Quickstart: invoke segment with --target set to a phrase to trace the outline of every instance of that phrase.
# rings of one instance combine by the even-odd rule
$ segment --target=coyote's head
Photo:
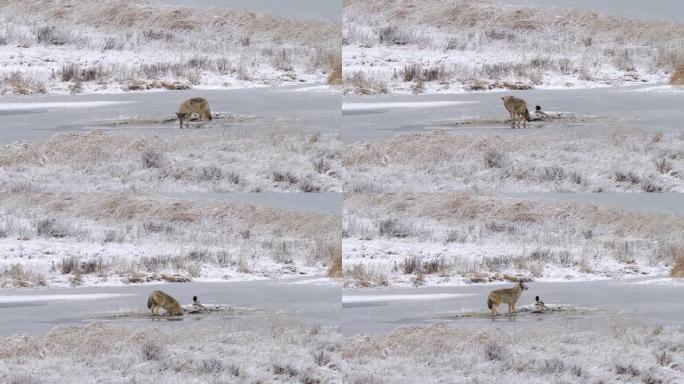
[[[170,304],[167,309],[168,315],[173,316],[181,316],[183,315],[183,311],[179,304],[176,302],[171,304]]]
[[[524,284],[524,280],[520,280],[518,283],[518,285],[519,285],[521,289],[526,290],[529,288]]]
[[[187,119],[189,118],[190,114],[191,113],[181,112],[177,112],[176,114],[180,120]]]

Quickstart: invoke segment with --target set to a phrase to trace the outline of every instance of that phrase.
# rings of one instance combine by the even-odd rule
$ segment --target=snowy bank
[[[479,2],[436,0],[423,1],[411,0],[351,0],[344,3],[342,32],[343,38],[344,88],[345,94],[422,93],[445,93],[510,89],[521,90],[535,88],[587,88],[669,81],[671,74],[684,60],[681,51],[681,37],[684,33],[684,25],[670,22],[636,20],[583,11],[501,5],[490,1]]]

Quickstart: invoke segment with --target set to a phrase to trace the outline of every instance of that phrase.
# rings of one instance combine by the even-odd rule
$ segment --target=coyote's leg
[[[513,310],[514,304],[509,302],[508,305],[508,314],[511,315],[513,314]]]

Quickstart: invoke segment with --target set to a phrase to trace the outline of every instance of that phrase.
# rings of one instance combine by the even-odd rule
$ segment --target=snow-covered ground
[[[248,280],[281,277],[315,276],[338,273],[341,258],[339,240],[340,217],[334,214],[301,213],[249,205],[212,201],[197,202],[130,193],[88,193],[68,194],[22,191],[18,193],[5,192],[0,195],[0,286],[7,287],[90,285],[115,285],[133,283],[238,280]]]
[[[340,357],[342,338],[338,327],[318,326],[309,327],[280,315],[239,322],[227,322],[221,326],[203,326],[203,322],[196,322],[180,329],[172,330],[149,326],[141,328],[94,324],[83,327],[59,327],[44,335],[21,335],[3,339],[0,345],[0,381],[4,383],[74,383],[92,381],[111,383],[131,382],[198,383],[219,382],[242,383],[339,383],[343,364]]]
[[[683,60],[681,56],[683,24],[669,22],[634,20],[584,11],[521,7],[488,2],[458,2],[442,0],[419,1],[415,0],[389,1],[350,0],[344,3],[342,32],[345,94],[415,93],[447,93],[501,89],[557,88],[587,88],[653,82],[667,82]]]
[[[298,192],[338,192],[341,188],[341,143],[337,134],[274,133],[257,137],[247,130],[231,130],[221,133],[210,130],[194,130],[190,133],[164,137],[153,135],[107,133],[102,131],[60,134],[44,142],[4,145],[0,147],[0,190],[35,192],[147,191],[170,192],[261,192],[265,191]]]
[[[3,2],[0,10],[0,95],[10,94],[119,92],[158,89],[217,88],[237,88],[305,83],[340,83],[341,63],[339,49],[339,23],[308,20],[289,20],[266,14],[256,14],[239,10],[171,6],[154,1],[129,2],[120,0],[65,2],[14,1]]]
[[[522,278],[546,281],[588,280],[668,275],[680,269],[674,265],[684,262],[684,245],[682,241],[684,218],[656,213],[638,213],[574,202],[545,202],[459,193],[422,194],[355,194],[345,196],[343,227],[344,282],[346,287],[449,285],[511,280]]]
[[[551,383],[590,383],[599,382],[622,383],[680,383],[684,373],[684,329],[680,326],[663,327],[645,325],[625,317],[570,323],[562,328],[540,326],[517,329],[482,326],[478,329],[447,326],[443,324],[424,326],[401,327],[390,333],[376,336],[361,335],[345,340],[341,351],[346,364],[342,380],[351,383],[514,383],[546,384]]]
[[[467,132],[451,133],[444,130],[396,135],[392,140],[376,143],[357,143],[347,146],[343,155],[345,190],[357,192],[435,192],[440,191],[559,192],[684,192],[684,137],[679,133],[664,133],[649,134],[637,129],[611,128],[607,130],[536,130],[531,134],[486,135],[480,132]]]

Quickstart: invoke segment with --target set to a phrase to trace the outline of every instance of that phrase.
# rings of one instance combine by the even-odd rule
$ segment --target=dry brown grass
[[[275,228],[283,234],[300,235],[325,238],[335,234],[340,225],[340,220],[338,216],[309,213],[301,213],[243,204],[213,202],[207,203],[188,201],[177,201],[130,193],[86,193],[76,194],[30,193],[0,193],[0,201],[3,206],[29,207],[33,210],[41,210],[70,217],[75,217],[111,223],[131,223],[164,222],[178,224],[205,223],[209,221],[219,225],[223,222],[226,228],[235,227],[235,222],[241,222],[241,227],[254,228],[251,232],[256,232],[258,228]]]
[[[588,11],[558,8],[552,10],[542,7],[524,7],[516,6],[502,7],[492,1],[476,1],[464,0],[460,1],[438,0],[345,0],[343,4],[346,13],[353,9],[362,9],[386,22],[400,22],[405,24],[428,25],[454,30],[484,26],[492,27],[499,26],[514,31],[529,32],[546,28],[562,29],[570,31],[575,27],[583,27],[594,35],[611,33],[629,41],[652,42],[681,41],[681,37],[684,33],[684,24],[651,20],[631,19]]]
[[[328,43],[339,39],[339,25],[322,21],[299,19],[287,19],[269,15],[233,9],[220,8],[206,9],[199,7],[177,7],[160,5],[153,1],[144,0],[133,3],[123,0],[80,0],[77,7],[66,7],[58,1],[43,1],[27,2],[20,0],[8,0],[0,3],[0,10],[10,13],[29,14],[35,19],[49,20],[50,24],[81,25],[105,29],[114,29],[118,31],[144,31],[151,38],[160,40],[169,39],[172,34],[178,33],[187,34],[202,30],[211,30],[233,32],[238,28],[244,36],[250,36],[253,40],[256,34],[266,34],[279,37],[284,40],[301,43]]]
[[[664,80],[676,68],[683,49],[681,37],[684,33],[684,24],[657,20],[633,19],[566,7],[561,4],[557,7],[508,5],[500,1],[444,0],[350,0],[344,2],[344,16],[343,41],[355,54],[349,56],[355,69],[360,72],[380,71],[390,90],[419,93],[424,90],[444,89],[451,84],[461,86],[466,90],[484,90],[497,88],[526,89],[550,82],[549,74],[553,73],[569,78],[568,87],[579,81],[601,80],[619,81],[624,76],[657,75],[659,81]],[[445,66],[428,72],[431,76],[403,76],[401,67],[427,63],[412,51],[422,50],[438,52],[442,49],[466,51],[482,58],[481,63],[465,62],[448,56],[439,59]],[[392,61],[384,64],[381,59],[359,53],[379,45],[386,46],[391,52]],[[345,79],[346,92],[360,94],[373,88],[360,88]],[[614,67],[621,75],[615,76],[601,69],[604,65]],[[515,52],[529,53],[517,59]],[[500,51],[499,55],[491,55],[486,51]],[[512,49],[509,55],[502,51]],[[544,54],[533,57],[535,52]]]
[[[484,137],[480,135],[465,133],[454,134],[440,129],[425,133],[402,133],[387,141],[347,145],[341,160],[346,168],[345,189],[360,192],[382,191],[387,192],[433,192],[445,190],[478,191],[484,189],[495,189],[503,192],[536,191],[599,192],[615,191],[656,192],[678,191],[684,183],[678,178],[671,178],[669,174],[680,173],[684,166],[682,147],[683,138],[675,134],[664,135],[659,141],[653,141],[645,132],[616,130],[613,136],[584,135],[573,137],[573,133],[561,140],[542,133],[532,136],[503,138],[499,136]],[[659,169],[659,165],[665,157],[667,162]],[[630,162],[626,163],[622,157],[628,155]]]
[[[44,81],[36,78],[31,73],[24,73],[17,71],[2,75],[0,78],[0,95],[11,94],[25,95],[28,94],[41,94],[46,93],[46,86]]]
[[[384,271],[376,271],[373,266],[366,266],[362,264],[352,264],[350,265],[345,265],[343,274],[345,282],[345,285],[349,285],[352,281],[356,287],[380,287],[389,285],[389,277]]]
[[[671,77],[670,82],[671,85],[684,85],[684,64],[681,64]]]
[[[680,257],[676,262],[672,269],[671,274],[672,277],[683,278],[684,278],[684,257]]]
[[[329,268],[327,273],[329,277],[334,278],[341,278],[342,276],[342,256],[341,251],[339,254],[335,255],[335,256],[332,263]]]
[[[367,209],[377,209],[400,216],[405,215],[437,221],[445,225],[450,223],[459,224],[465,221],[512,223],[516,225],[525,225],[555,221],[569,224],[569,218],[578,223],[585,223],[589,227],[595,226],[641,237],[651,237],[670,233],[679,236],[683,235],[684,217],[664,214],[631,212],[613,208],[574,202],[544,202],[529,200],[504,199],[465,193],[440,193],[420,194],[405,193],[401,194],[346,194],[344,200],[345,210],[362,212]]]
[[[335,55],[331,57],[330,62],[331,72],[328,78],[327,83],[330,85],[342,85],[342,60],[341,55]]]
[[[265,138],[245,131],[225,132],[219,141],[214,133],[206,131],[180,137],[162,138],[151,135],[108,134],[101,131],[92,131],[84,134],[70,133],[57,135],[46,141],[23,144],[0,145],[0,165],[8,171],[0,181],[0,188],[8,184],[29,183],[39,190],[58,192],[142,189],[147,191],[162,190],[181,192],[185,187],[194,191],[232,192],[301,191],[316,191],[333,192],[341,189],[341,144],[337,135],[318,135],[316,142],[310,142],[310,137],[302,133],[285,133],[275,132]],[[275,171],[291,174],[295,181],[290,183],[278,182],[268,177]],[[254,153],[269,154],[260,161],[253,162]]]
[[[243,80],[259,80],[270,83],[280,80],[280,74],[293,81],[305,74],[316,75],[316,81],[323,81],[334,69],[326,57],[339,55],[340,24],[317,20],[284,18],[264,13],[255,13],[237,9],[174,6],[153,0],[130,1],[120,0],[84,0],[73,4],[60,1],[32,1],[9,0],[0,2],[0,24],[4,27],[0,37],[0,45],[28,48],[40,46],[50,53],[29,53],[25,60],[12,57],[0,77],[0,94],[33,94],[56,90],[55,86],[67,88],[74,94],[111,85],[130,91],[153,89],[183,89],[209,81],[206,75],[211,74]],[[82,52],[94,53],[98,53],[98,64],[86,66],[78,60]],[[62,70],[55,71],[52,65],[31,65],[42,55],[49,55]],[[138,58],[119,63],[118,51]],[[20,72],[10,72],[14,66],[22,67]],[[275,71],[261,67],[268,62]],[[231,86],[231,81],[221,81],[222,86]]]
[[[684,331],[679,327],[654,327],[621,316],[615,318],[574,322],[566,325],[561,335],[555,329],[541,324],[533,327],[510,327],[504,333],[496,326],[463,326],[441,323],[429,325],[399,327],[388,333],[373,335],[361,334],[346,339],[341,352],[347,364],[344,369],[344,382],[369,384],[388,383],[406,384],[442,382],[444,377],[469,377],[468,383],[586,383],[609,382],[675,383],[682,372],[670,368],[682,360],[679,345],[684,338]],[[628,351],[618,361],[612,357],[615,350]],[[668,358],[654,358],[654,352],[667,351]],[[405,367],[420,367],[420,369],[400,369]]]
[[[680,248],[680,250],[679,254],[676,259],[671,271],[671,276],[673,277],[680,278],[684,278],[684,248]]]
[[[0,287],[19,288],[42,286],[46,285],[45,276],[41,273],[34,272],[28,267],[18,263],[5,266],[0,270]]]
[[[64,383],[83,382],[85,366],[89,377],[97,377],[100,382],[119,382],[123,372],[144,378],[144,382],[168,382],[169,376],[182,377],[182,383],[195,384],[212,382],[231,383],[240,382],[257,383],[285,381],[310,384],[336,382],[340,362],[341,335],[338,328],[330,326],[309,327],[283,313],[249,316],[250,322],[226,322],[219,330],[199,324],[173,329],[166,327],[113,327],[97,323],[84,326],[64,326],[55,328],[46,334],[17,335],[0,340],[0,358],[4,367],[0,371],[0,382],[9,384]],[[274,372],[273,367],[275,362],[285,367],[294,367],[288,376],[283,376],[284,372]],[[316,356],[324,356],[325,364]]]

